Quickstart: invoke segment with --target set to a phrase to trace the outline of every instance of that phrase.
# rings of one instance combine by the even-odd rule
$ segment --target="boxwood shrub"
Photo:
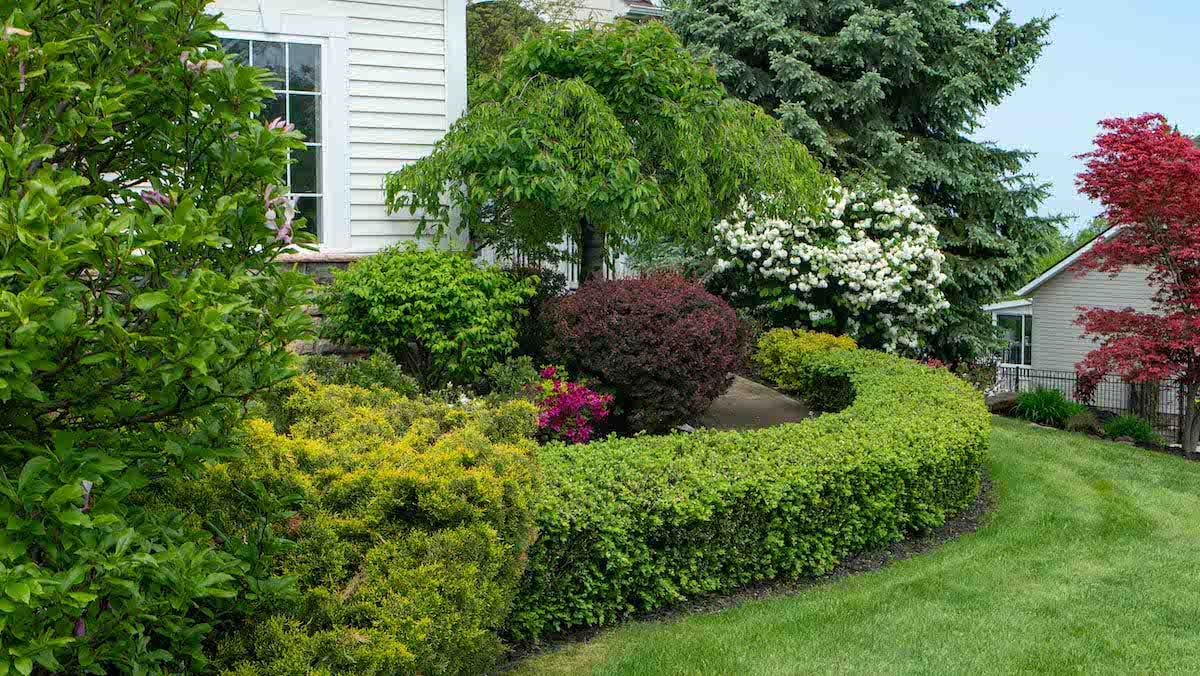
[[[847,556],[901,539],[907,532],[932,530],[975,500],[991,421],[979,393],[950,373],[876,351],[825,351],[802,360],[772,360],[767,371],[788,382],[812,382],[808,375],[789,369],[815,369],[844,378],[857,393],[848,408],[812,420],[748,432],[707,432],[609,440],[581,446],[550,445],[538,453],[545,489],[537,514],[538,538],[531,547],[526,575],[509,626],[513,635],[529,641],[570,627],[605,624],[691,597],[771,578],[817,575],[828,571]]]
[[[530,540],[536,474],[533,455],[534,409],[528,402],[513,401],[493,406],[477,403],[468,408],[406,398],[388,390],[321,385],[307,375],[296,380],[279,418],[288,422],[285,435],[265,421],[250,421],[242,455],[209,468],[198,480],[175,482],[167,487],[168,499],[219,534],[221,546],[254,563],[243,613],[222,617],[211,653],[218,671],[235,674],[310,674],[481,673],[492,667],[504,650],[497,633],[506,620],[524,565],[525,549]],[[254,583],[269,578],[295,580],[291,589]],[[267,498],[293,505],[293,512],[262,508]],[[279,547],[281,536],[291,545]]]

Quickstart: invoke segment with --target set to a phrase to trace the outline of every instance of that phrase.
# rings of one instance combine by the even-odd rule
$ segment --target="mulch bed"
[[[985,467],[981,480],[980,490],[973,504],[961,513],[947,520],[943,526],[924,536],[912,536],[883,548],[851,556],[827,574],[818,577],[766,581],[745,586],[728,593],[714,594],[683,602],[669,608],[632,616],[628,621],[667,621],[681,618],[687,615],[717,612],[738,606],[749,601],[766,600],[795,594],[819,585],[823,585],[851,575],[880,569],[891,563],[930,551],[961,536],[974,532],[987,524],[997,504],[993,485]],[[510,655],[510,661],[499,670],[502,672],[511,669],[520,661],[540,654],[553,652],[569,644],[588,641],[609,627],[585,627],[561,633],[537,644],[517,646]]]

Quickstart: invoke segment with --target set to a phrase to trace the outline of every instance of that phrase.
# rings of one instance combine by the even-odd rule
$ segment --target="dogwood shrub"
[[[790,221],[764,216],[749,208],[717,225],[711,253],[718,257],[714,273],[733,272],[743,283],[730,294],[737,301],[764,302],[773,308],[798,310],[799,319],[812,327],[851,335],[861,344],[893,351],[901,347],[917,348],[923,335],[932,329],[937,313],[949,305],[939,288],[947,276],[941,271],[945,258],[937,247],[938,232],[927,220],[912,195],[905,191],[892,192],[877,188],[852,189],[837,184],[829,191],[826,213]]]

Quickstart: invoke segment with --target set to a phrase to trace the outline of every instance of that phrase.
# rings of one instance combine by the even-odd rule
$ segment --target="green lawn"
[[[995,418],[990,468],[1000,505],[988,525],[935,551],[790,596],[668,622],[633,623],[601,634],[597,639],[522,663],[514,673],[686,674],[903,673],[1010,673],[1020,671],[1063,673],[1200,672],[1200,465],[1165,455]]]

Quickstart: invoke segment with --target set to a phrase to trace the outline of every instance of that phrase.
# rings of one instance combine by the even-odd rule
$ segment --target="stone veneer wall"
[[[344,269],[352,262],[362,256],[342,254],[331,254],[315,252],[307,252],[280,256],[278,260],[282,265],[295,265],[298,270],[314,278],[317,283],[322,286],[331,283],[333,269]],[[366,349],[337,343],[321,338],[310,341],[295,341],[289,347],[293,352],[303,355],[319,354],[358,355],[368,353]],[[322,320],[319,308],[314,304],[305,308],[319,325]]]

